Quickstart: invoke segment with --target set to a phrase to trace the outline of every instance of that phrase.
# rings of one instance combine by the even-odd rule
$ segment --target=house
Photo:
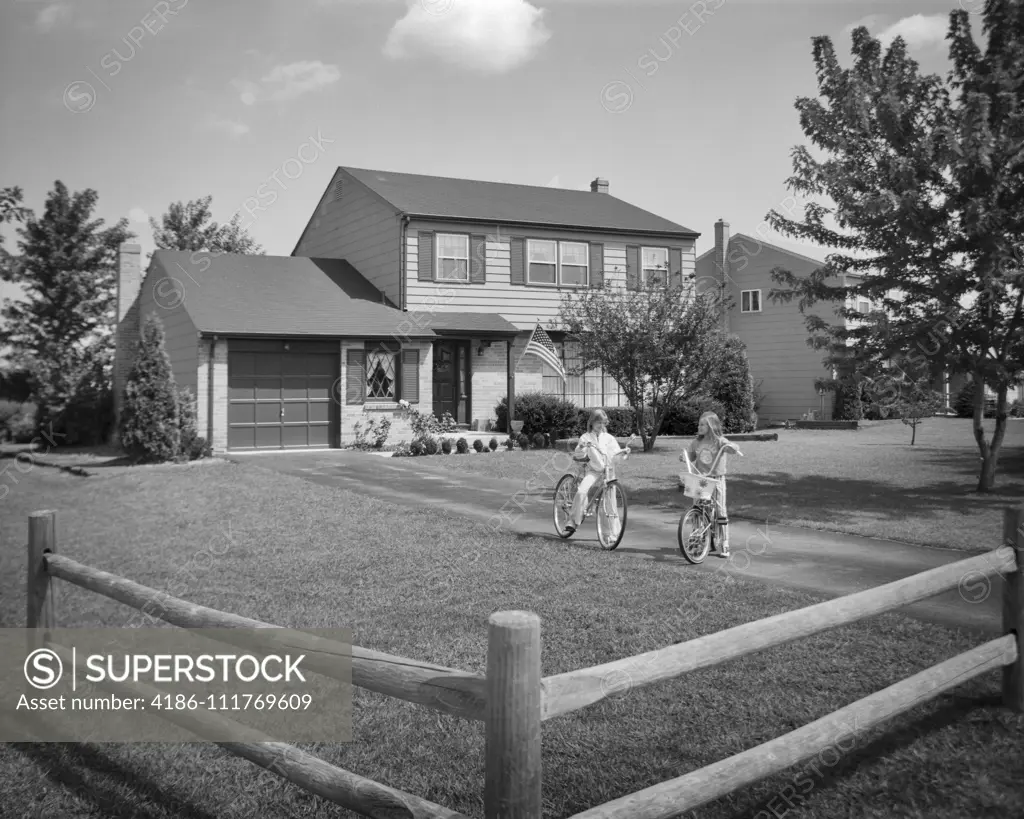
[[[834,408],[835,394],[821,394],[815,387],[815,379],[831,377],[833,373],[823,364],[824,352],[809,346],[806,316],[815,314],[832,323],[855,327],[859,321],[836,316],[833,305],[819,304],[801,314],[796,300],[773,302],[767,295],[780,286],[771,279],[772,268],[784,267],[799,277],[806,277],[825,264],[823,260],[782,248],[745,233],[730,234],[730,224],[720,219],[715,225],[715,246],[695,259],[696,292],[719,291],[732,303],[723,316],[725,328],[745,342],[751,372],[764,395],[759,414],[760,423],[800,418],[809,412],[816,412],[821,420],[831,420]],[[951,406],[966,377],[939,372],[932,387],[943,394],[947,408]],[[846,302],[846,307],[866,315],[881,306],[864,297]],[[1024,384],[1010,390],[1007,401],[1024,400]],[[853,284],[860,274],[845,273],[847,284]],[[986,394],[994,400],[994,393],[986,387]]]
[[[844,321],[835,315],[830,305],[817,305],[801,314],[797,302],[773,302],[768,294],[780,286],[771,279],[772,268],[784,267],[799,277],[806,277],[823,265],[824,261],[770,244],[759,238],[742,233],[730,234],[730,224],[720,219],[714,226],[715,245],[695,260],[696,292],[719,291],[731,306],[723,314],[725,329],[745,342],[750,370],[764,397],[759,409],[759,423],[800,418],[813,410],[824,420],[832,419],[834,395],[819,393],[814,380],[832,376],[823,363],[824,352],[809,347],[805,316],[815,314],[832,323]],[[872,305],[864,304],[861,309],[866,313]]]
[[[558,325],[562,294],[594,287],[631,287],[654,276],[679,284],[693,277],[697,233],[610,195],[608,181],[596,178],[588,192],[338,167],[290,257],[156,251],[143,277],[138,244],[121,248],[115,390],[119,400],[144,314],[161,315],[177,382],[196,389],[200,427],[216,451],[335,447],[353,442],[355,424],[387,417],[392,423],[391,440],[411,439],[412,429],[402,401],[423,412],[450,413],[463,428],[486,429],[496,421],[495,407],[506,395],[536,390],[563,395],[581,406],[617,406],[625,404],[614,382],[598,370],[570,378],[567,386],[535,356],[521,357],[534,328],[541,323],[570,368],[580,355]]]

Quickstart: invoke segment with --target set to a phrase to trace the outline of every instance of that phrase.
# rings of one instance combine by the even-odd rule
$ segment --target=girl
[[[574,452],[574,460],[581,460],[589,456],[586,472],[579,484],[572,508],[572,518],[567,530],[571,536],[581,524],[590,490],[598,480],[604,477],[605,466],[616,458],[627,456],[630,452],[630,448],[621,449],[616,439],[607,432],[608,417],[602,409],[596,409],[591,413],[588,423],[588,431],[581,436]]]
[[[717,554],[725,559],[730,556],[728,521],[726,505],[726,490],[727,452],[732,451],[742,456],[738,448],[723,435],[721,421],[714,412],[705,412],[699,419],[697,435],[688,448],[680,456],[679,460],[683,461],[688,459],[698,473],[721,479],[720,488],[716,494],[718,520],[722,532],[721,547]]]

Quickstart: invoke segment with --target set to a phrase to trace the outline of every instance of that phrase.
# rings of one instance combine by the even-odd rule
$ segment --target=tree
[[[12,362],[31,371],[32,400],[37,404],[37,425],[62,435],[73,416],[77,432],[73,443],[102,437],[112,355],[115,281],[120,244],[133,238],[125,219],[106,229],[103,220],[92,218],[99,196],[92,188],[72,194],[59,179],[46,199],[44,215],[39,219],[29,210],[19,231],[20,258],[6,255],[0,261],[0,274],[5,281],[19,284],[25,292],[25,301],[4,300],[0,344],[10,345]]]
[[[152,229],[155,245],[159,249],[198,251],[209,251],[213,253],[234,253],[256,255],[263,255],[263,250],[240,224],[240,218],[237,213],[228,224],[219,224],[213,220],[211,209],[212,196],[207,196],[187,203],[177,202],[171,204],[159,223],[152,216],[149,221]]]
[[[726,414],[721,418],[725,430],[736,433],[753,431],[756,421],[753,382],[746,353],[746,346],[738,336],[731,335],[724,338],[720,365],[711,381],[708,395],[723,405]]]
[[[150,313],[143,322],[137,355],[126,381],[119,436],[121,444],[128,454],[139,461],[148,462],[168,461],[176,457],[181,449],[181,429],[180,402],[184,396],[179,395],[174,379],[169,357],[165,349],[163,325],[158,316]]]
[[[931,389],[931,382],[927,378],[905,383],[896,404],[896,408],[904,425],[909,425],[912,429],[912,436],[911,445],[915,444],[917,427],[924,420],[931,417],[944,406],[944,397],[939,393]]]
[[[721,328],[721,317],[714,295],[696,295],[677,286],[652,283],[640,289],[595,288],[564,296],[559,316],[568,336],[579,341],[583,368],[599,367],[616,381],[636,413],[637,427],[645,451],[651,450],[666,416],[685,397],[710,393],[713,376],[721,366],[725,341]],[[653,419],[649,428],[643,421],[646,407],[651,407]]]
[[[766,217],[775,230],[837,249],[806,279],[777,267],[772,299],[800,299],[800,310],[819,301],[837,302],[836,314],[849,320],[860,317],[847,300],[865,296],[882,306],[877,320],[850,327],[832,327],[822,319],[808,316],[807,328],[837,346],[854,346],[860,359],[877,363],[897,357],[886,392],[914,369],[969,374],[977,386],[972,428],[982,459],[977,491],[991,491],[1006,424],[1008,390],[1024,370],[1024,274],[1024,83],[1024,0],[989,0],[981,21],[989,42],[984,56],[972,39],[968,13],[951,11],[949,37],[953,67],[948,80],[920,74],[901,37],[894,40],[883,56],[880,43],[862,26],[853,32],[853,68],[841,69],[828,36],[812,40],[819,94],[824,99],[800,98],[796,103],[803,131],[824,157],[816,159],[805,145],[795,148],[789,187],[802,195],[827,200],[808,203],[801,221],[772,211]],[[997,393],[996,424],[990,440],[983,429],[983,383],[989,383]]]

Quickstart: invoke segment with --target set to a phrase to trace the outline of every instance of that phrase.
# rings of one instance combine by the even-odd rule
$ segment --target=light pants
[[[726,481],[724,476],[722,476],[719,490],[715,494],[717,513],[719,517],[727,518],[726,495]],[[722,542],[718,544],[719,548],[725,548],[729,542],[729,534],[728,523],[721,527],[722,537]]]
[[[578,485],[578,489],[572,505],[571,515],[573,525],[577,527],[581,525],[586,507],[589,493],[594,485],[603,475],[588,469]]]
[[[581,525],[586,507],[589,493],[597,481],[603,479],[603,471],[599,473],[587,470],[579,485],[577,492],[574,498],[571,513],[572,523],[577,528]],[[616,513],[614,498],[610,492],[602,496],[601,503],[606,504],[605,511],[612,515]],[[610,519],[610,536],[614,538],[618,537],[621,522],[616,516]]]

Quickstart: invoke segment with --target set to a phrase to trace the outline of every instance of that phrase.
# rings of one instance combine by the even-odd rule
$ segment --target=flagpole
[[[518,371],[519,366],[527,354],[527,352],[529,345],[533,340],[535,336],[537,327],[540,327],[539,322],[535,325],[534,331],[532,331],[523,352],[518,360],[514,369],[516,371]]]

